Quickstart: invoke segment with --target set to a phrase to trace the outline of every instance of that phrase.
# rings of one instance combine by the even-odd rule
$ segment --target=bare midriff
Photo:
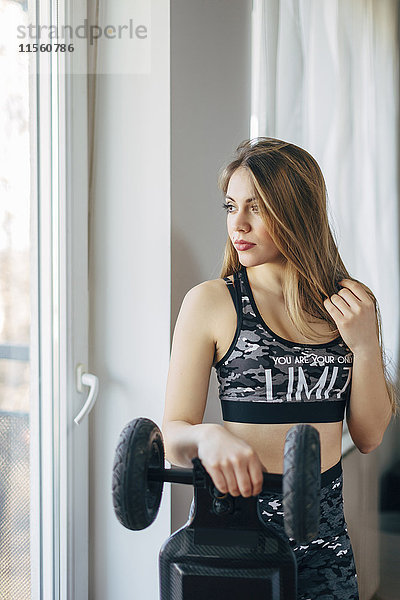
[[[266,472],[275,473],[283,473],[283,466],[284,447],[287,431],[295,424],[262,424],[229,422],[224,421],[223,426],[233,434],[247,442],[256,452]],[[326,471],[340,460],[341,452],[342,422],[337,422],[333,423],[309,423],[317,429],[320,435],[321,453],[321,472]]]

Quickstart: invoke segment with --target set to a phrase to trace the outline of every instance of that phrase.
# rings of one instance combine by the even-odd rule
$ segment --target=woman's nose
[[[238,214],[234,216],[234,221],[233,226],[234,230],[239,231],[247,231],[250,229],[250,225],[249,221],[246,217],[246,215],[242,213],[243,214]]]

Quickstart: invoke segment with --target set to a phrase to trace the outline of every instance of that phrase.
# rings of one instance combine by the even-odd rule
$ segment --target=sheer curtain
[[[399,322],[398,130],[399,83],[398,78],[398,0],[258,0],[253,1],[253,59],[251,136],[265,135],[287,140],[307,149],[317,160],[325,176],[328,192],[330,219],[342,257],[351,275],[367,284],[377,296],[382,315],[384,344],[392,375],[397,372]]]

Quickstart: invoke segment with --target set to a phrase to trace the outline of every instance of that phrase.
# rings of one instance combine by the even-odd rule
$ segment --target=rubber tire
[[[294,539],[297,543],[306,544],[316,538],[318,534],[320,518],[320,439],[319,432],[309,424],[299,424],[292,427],[288,432],[286,438],[284,452],[283,501],[284,526],[287,536]]]
[[[154,422],[146,418],[137,418],[128,423],[121,433],[115,454],[112,478],[112,491],[114,511],[118,519],[123,526],[132,530],[141,530],[151,525],[157,516],[161,500],[163,485],[163,481],[148,481],[147,475],[149,466],[164,469],[164,461],[165,457],[163,440],[161,431]]]

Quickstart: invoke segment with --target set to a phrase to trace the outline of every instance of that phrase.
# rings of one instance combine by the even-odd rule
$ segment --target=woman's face
[[[253,186],[247,171],[243,168],[238,168],[232,175],[229,181],[225,202],[225,206],[227,213],[227,227],[229,236],[238,254],[239,260],[242,265],[250,267],[270,262],[281,262],[283,257],[274,243],[258,210],[257,200],[254,196]],[[240,240],[247,243],[238,244]]]

